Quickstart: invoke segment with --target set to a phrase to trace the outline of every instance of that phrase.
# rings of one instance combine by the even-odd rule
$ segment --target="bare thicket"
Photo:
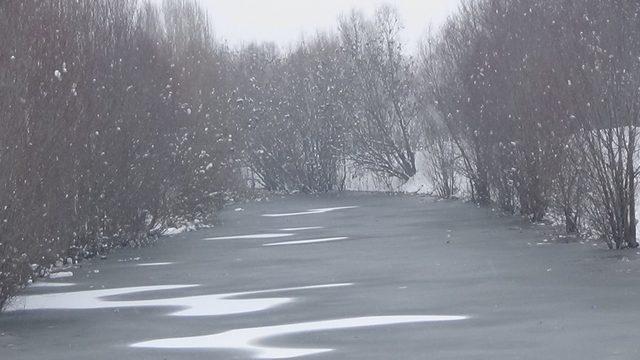
[[[587,171],[586,178],[590,186],[587,196],[587,209],[591,223],[596,231],[606,242],[610,248],[637,247],[635,197],[638,168],[636,161],[638,141],[637,125],[640,107],[640,5],[634,2],[615,1],[603,8],[593,1],[583,0],[565,8],[564,15],[569,17],[568,25],[573,31],[565,35],[565,46],[562,53],[562,60],[572,65],[567,75],[575,116],[581,126],[576,135],[579,139]]]
[[[204,13],[188,1],[165,0],[166,13],[134,0],[107,0],[91,1],[27,0],[1,2],[0,10],[0,168],[0,304],[31,276],[33,267],[47,266],[58,258],[100,252],[105,247],[138,243],[176,217],[189,218],[210,212],[215,194],[228,188],[233,176],[228,170],[233,164],[232,141],[226,121],[224,77],[220,69],[224,61],[212,40]]]
[[[559,3],[546,0],[467,0],[438,35],[427,40],[421,58],[427,104],[439,112],[462,159],[466,175],[471,180],[473,198],[482,203],[493,202],[506,212],[518,212],[534,221],[542,221],[550,215],[557,215],[564,220],[567,231],[573,233],[588,230],[597,234],[612,248],[636,247],[635,195],[637,138],[639,55],[638,4],[615,0],[603,8],[598,1],[586,0]]]

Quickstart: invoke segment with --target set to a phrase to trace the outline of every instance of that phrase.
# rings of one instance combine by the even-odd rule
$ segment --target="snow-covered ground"
[[[181,234],[202,229],[212,228],[214,226],[204,222],[201,220],[196,220],[192,222],[191,221],[185,222],[179,222],[178,225],[168,227],[163,230],[161,234],[164,236],[172,236]]]
[[[434,191],[434,185],[428,167],[427,155],[425,151],[418,151],[416,154],[416,173],[412,178],[405,182],[397,178],[391,178],[380,175],[370,171],[357,170],[353,168],[348,168],[347,172],[349,173],[346,180],[345,189],[350,191],[385,192],[410,193],[421,194],[432,194]]]
[[[61,272],[56,272],[50,273],[49,278],[52,279],[57,279],[61,278],[72,277],[73,276],[73,272],[69,271],[59,271]]]

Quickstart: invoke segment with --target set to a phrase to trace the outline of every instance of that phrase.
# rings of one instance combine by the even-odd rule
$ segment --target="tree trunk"
[[[565,229],[568,235],[569,234],[576,234],[578,233],[578,229],[577,218],[573,210],[569,207],[565,207],[564,211],[565,219]]]
[[[639,245],[636,239],[636,228],[635,205],[635,164],[634,159],[636,136],[636,131],[634,127],[630,126],[629,129],[629,149],[627,152],[627,186],[628,195],[627,202],[628,210],[627,229],[625,229],[625,240],[629,248],[637,248]]]

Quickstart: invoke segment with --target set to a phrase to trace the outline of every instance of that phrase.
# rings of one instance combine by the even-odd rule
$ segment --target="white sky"
[[[429,25],[437,28],[457,7],[460,0],[266,0],[198,0],[208,11],[213,23],[216,37],[234,47],[253,41],[272,41],[285,49],[300,39],[302,34],[313,35],[319,30],[328,31],[336,29],[338,16],[355,8],[361,9],[370,15],[380,4],[391,4],[398,8],[405,27],[403,36],[407,50],[415,49],[417,43]]]

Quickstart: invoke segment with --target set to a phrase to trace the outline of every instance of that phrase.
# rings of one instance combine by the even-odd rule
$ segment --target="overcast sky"
[[[457,7],[460,0],[295,0],[199,0],[208,11],[213,23],[217,38],[226,42],[233,47],[252,41],[273,41],[285,49],[301,38],[301,34],[312,35],[318,30],[335,30],[338,16],[355,8],[362,9],[371,15],[376,7],[385,3],[392,4],[398,8],[405,26],[404,40],[409,50],[416,48],[416,44],[430,24],[437,28]]]

